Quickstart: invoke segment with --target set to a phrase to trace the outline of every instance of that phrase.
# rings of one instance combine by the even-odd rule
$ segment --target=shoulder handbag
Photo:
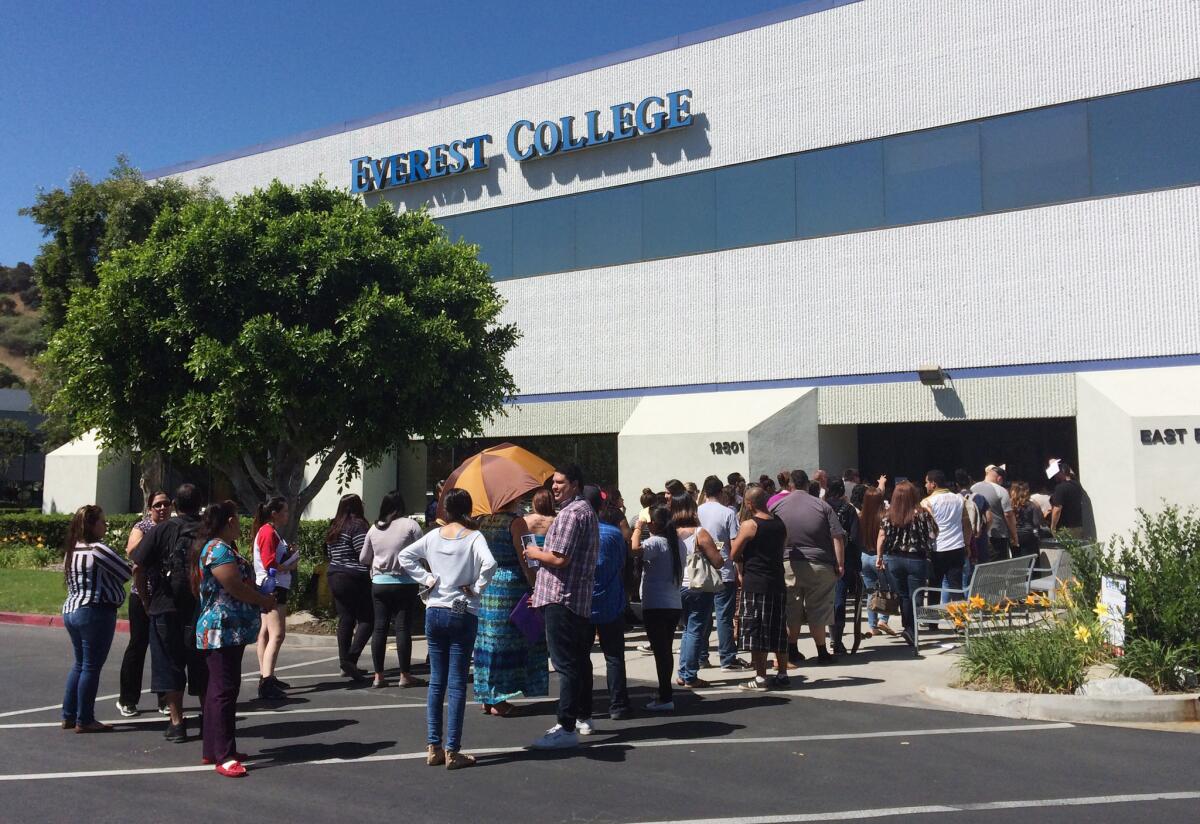
[[[697,546],[691,554],[687,557],[686,570],[689,589],[705,592],[716,592],[722,588],[723,584],[719,569],[712,566],[705,555]]]
[[[901,611],[900,595],[894,591],[886,588],[880,583],[870,597],[868,607],[876,613],[887,615],[899,615]]]

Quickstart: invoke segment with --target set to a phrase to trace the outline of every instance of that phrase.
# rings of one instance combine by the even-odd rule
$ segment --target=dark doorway
[[[888,475],[890,481],[904,476],[921,487],[925,471],[941,468],[951,479],[956,468],[965,468],[975,481],[982,479],[984,467],[989,464],[1006,464],[1010,480],[1025,480],[1035,490],[1046,483],[1044,468],[1049,457],[1059,457],[1078,467],[1075,418],[1051,418],[1045,419],[937,422],[860,425],[858,429],[858,453],[864,480],[873,481],[882,474]]]

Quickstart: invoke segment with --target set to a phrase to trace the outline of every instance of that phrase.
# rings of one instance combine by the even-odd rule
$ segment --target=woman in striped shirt
[[[360,560],[369,526],[366,520],[362,499],[356,494],[342,495],[336,514],[326,535],[326,549],[328,560],[328,581],[338,615],[337,636],[340,666],[343,673],[355,681],[365,680],[366,673],[358,667],[358,660],[373,631],[374,621],[370,568]]]
[[[65,543],[64,573],[68,595],[62,609],[64,623],[73,646],[75,660],[67,678],[62,708],[62,727],[80,733],[106,732],[113,728],[95,720],[94,708],[100,673],[109,652],[115,632],[117,610],[125,598],[124,584],[132,577],[129,564],[99,540],[105,535],[107,525],[103,510],[97,505],[86,505],[76,512],[71,522]]]

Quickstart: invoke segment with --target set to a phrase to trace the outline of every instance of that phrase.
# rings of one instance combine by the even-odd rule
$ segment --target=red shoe
[[[237,752],[232,753],[232,759],[239,761],[244,761],[249,759],[248,754]],[[205,765],[211,765],[213,762],[208,757],[202,757],[201,763]]]
[[[238,760],[234,760],[226,765],[222,764],[215,767],[215,771],[219,774],[226,777],[243,777],[247,775],[247,771]]]

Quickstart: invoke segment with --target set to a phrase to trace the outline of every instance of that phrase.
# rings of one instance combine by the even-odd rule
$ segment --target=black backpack
[[[191,587],[191,573],[189,558],[195,540],[199,521],[194,519],[181,519],[173,539],[163,558],[163,567],[171,593],[177,605],[193,603],[194,599]]]

